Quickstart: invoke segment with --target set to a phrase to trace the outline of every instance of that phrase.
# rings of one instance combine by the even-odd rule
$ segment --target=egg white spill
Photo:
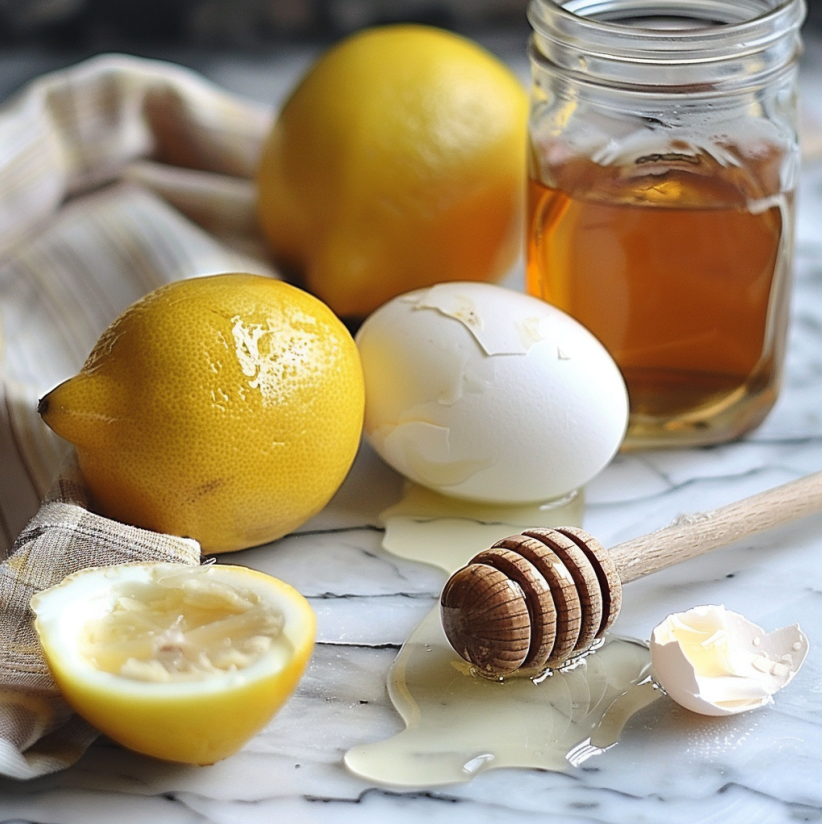
[[[365,435],[386,463],[414,482],[445,495],[489,503],[518,504],[558,499],[585,485],[609,463],[624,438],[628,414],[627,392],[617,366],[596,338],[566,314],[539,299],[495,285],[480,283],[445,283],[394,298],[370,316],[356,335],[366,383]]]
[[[730,715],[758,708],[772,703],[774,694],[788,684],[799,670],[808,652],[808,640],[796,624],[768,633],[739,614],[726,610],[724,606],[706,605],[669,616],[654,629],[650,643],[651,659],[655,678],[671,698],[684,707],[696,713],[715,716]]]

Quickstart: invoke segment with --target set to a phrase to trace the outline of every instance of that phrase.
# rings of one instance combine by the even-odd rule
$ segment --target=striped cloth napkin
[[[71,765],[97,734],[67,710],[49,674],[33,632],[28,602],[34,592],[59,582],[68,573],[84,567],[151,559],[199,563],[197,543],[124,526],[86,511],[85,493],[68,448],[42,424],[36,412],[37,400],[54,385],[77,372],[102,330],[128,305],[152,289],[172,280],[226,271],[242,271],[273,275],[255,226],[253,176],[262,142],[272,123],[272,110],[230,95],[179,66],[123,56],[103,56],[35,80],[0,108],[0,561],[0,662],[0,774],[26,779]]]

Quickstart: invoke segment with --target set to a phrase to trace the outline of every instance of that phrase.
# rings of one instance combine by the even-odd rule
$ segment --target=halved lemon
[[[52,674],[68,703],[93,726],[127,748],[158,758],[191,764],[211,764],[232,754],[268,723],[294,690],[310,657],[315,635],[315,616],[309,604],[293,587],[273,577],[240,566],[214,565],[192,567],[166,563],[138,563],[85,569],[33,597],[31,605],[36,617],[35,627]]]

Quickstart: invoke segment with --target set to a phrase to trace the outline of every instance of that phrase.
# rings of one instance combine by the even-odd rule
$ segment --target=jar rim
[[[797,33],[806,15],[805,0],[761,0],[762,12],[736,20],[712,25],[670,28],[630,25],[580,14],[588,4],[591,12],[600,15],[610,8],[623,12],[623,17],[634,11],[633,18],[645,16],[642,11],[659,10],[655,17],[663,17],[666,13],[691,11],[695,14],[724,8],[729,12],[740,10],[740,0],[704,0],[688,3],[680,0],[602,0],[530,0],[527,14],[539,48],[541,39],[569,47],[577,45],[588,51],[639,62],[683,62],[725,59],[730,55],[741,56],[765,51],[774,43]]]

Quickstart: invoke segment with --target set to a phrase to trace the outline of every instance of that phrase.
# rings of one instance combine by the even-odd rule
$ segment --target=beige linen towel
[[[226,271],[270,273],[255,226],[253,172],[273,115],[269,109],[232,96],[178,66],[120,56],[101,56],[67,70],[38,78],[0,108],[0,561],[0,646],[0,774],[26,779],[71,765],[97,734],[69,711],[61,700],[38,648],[28,604],[31,595],[83,567],[153,559],[197,563],[200,555],[196,542],[123,526],[87,511],[85,493],[68,448],[42,424],[36,412],[37,398],[79,369],[102,330],[129,304],[152,289],[171,280]]]

